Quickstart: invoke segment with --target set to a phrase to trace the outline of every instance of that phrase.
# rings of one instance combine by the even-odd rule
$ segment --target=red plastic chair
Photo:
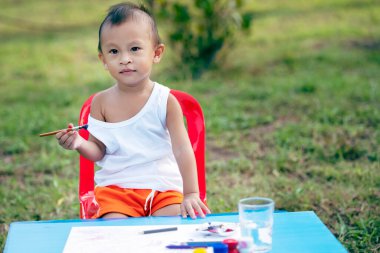
[[[196,99],[190,95],[184,92],[176,90],[171,90],[171,94],[175,96],[180,103],[184,116],[186,119],[188,133],[194,152],[196,160],[198,175],[198,179],[200,198],[206,205],[206,188],[205,155],[205,126],[203,113],[200,105]],[[80,215],[81,219],[89,219],[95,214],[98,208],[94,195],[94,163],[80,155],[80,168],[79,189],[80,211]],[[87,99],[83,105],[80,114],[79,121],[79,125],[87,124],[92,100],[94,96],[93,95]],[[82,129],[78,132],[83,138],[88,139],[89,133],[86,129]]]

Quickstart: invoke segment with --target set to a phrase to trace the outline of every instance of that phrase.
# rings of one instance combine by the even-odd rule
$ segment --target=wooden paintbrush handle
[[[66,129],[63,129],[50,132],[40,134],[39,136],[41,137],[54,135],[61,131],[67,130],[65,131],[69,132],[73,130],[70,128]]]
[[[74,127],[65,129],[57,130],[51,132],[43,133],[39,135],[41,137],[54,135],[61,131],[64,131],[69,132],[75,130],[83,129],[87,129],[88,125],[86,123],[85,125],[79,126]]]

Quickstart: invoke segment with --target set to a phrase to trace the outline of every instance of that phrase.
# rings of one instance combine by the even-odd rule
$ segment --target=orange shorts
[[[179,192],[175,191],[162,192],[156,191],[150,200],[149,196],[153,191],[149,189],[126,189],[111,185],[112,186],[100,187],[95,187],[95,198],[100,208],[93,218],[99,218],[108,213],[113,212],[121,213],[133,217],[149,216],[151,214],[164,207],[169,205],[182,203],[183,199],[183,194]]]

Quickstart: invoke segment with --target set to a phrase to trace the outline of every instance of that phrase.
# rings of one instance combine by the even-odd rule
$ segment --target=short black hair
[[[98,44],[98,52],[100,53],[102,52],[101,37],[101,33],[104,25],[108,24],[113,25],[117,25],[121,24],[127,20],[132,17],[137,13],[141,13],[146,15],[149,19],[150,24],[152,29],[152,33],[155,44],[156,45],[160,44],[161,42],[155,20],[153,16],[148,9],[147,9],[142,5],[137,5],[133,3],[128,2],[124,2],[112,6],[109,8],[107,16],[104,19],[99,28],[98,39],[99,39]]]

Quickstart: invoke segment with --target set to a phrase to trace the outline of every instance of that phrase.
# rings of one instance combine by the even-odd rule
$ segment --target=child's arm
[[[105,148],[104,144],[91,135],[88,140],[82,138],[77,131],[72,131],[68,132],[64,131],[61,131],[55,135],[60,145],[64,148],[70,150],[76,150],[83,156],[92,161],[97,161],[103,158],[105,152]],[[69,127],[73,125],[69,124]]]
[[[92,161],[98,161],[102,159],[105,153],[106,148],[105,145],[90,134],[89,138],[90,139],[86,140],[81,137],[77,131],[72,131],[68,132],[64,131],[61,131],[55,135],[59,143],[63,148],[71,150],[76,150],[83,156]],[[96,118],[102,117],[100,108],[99,101],[96,100],[97,96],[95,96],[92,103],[91,108],[91,115],[95,115]],[[69,127],[72,127],[73,125],[69,123]]]
[[[168,99],[166,123],[171,137],[173,152],[179,167],[183,180],[183,189],[184,199],[181,205],[181,213],[184,218],[188,215],[192,218],[196,218],[194,210],[198,212],[201,217],[204,217],[204,212],[211,213],[205,204],[200,200],[195,157],[183,120],[183,116],[181,108],[178,102],[174,96],[170,94]]]

